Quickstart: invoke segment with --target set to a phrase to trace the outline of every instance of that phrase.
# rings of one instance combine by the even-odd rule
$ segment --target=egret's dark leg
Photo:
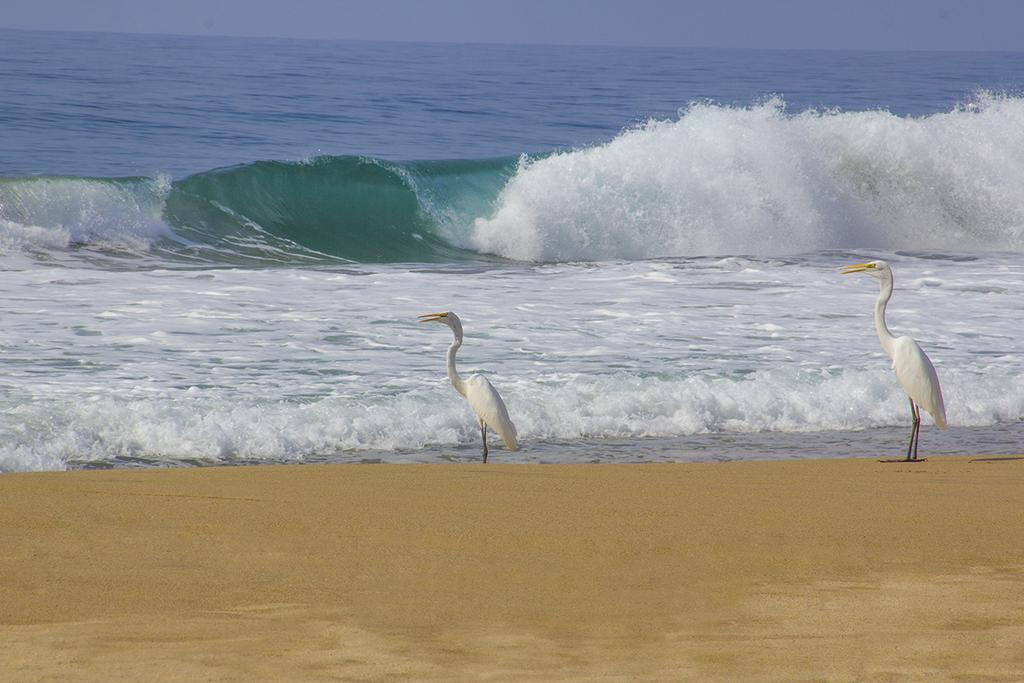
[[[910,402],[912,413],[912,424],[911,437],[906,458],[907,461],[917,460],[917,447],[920,424],[920,413],[918,408],[911,398]]]
[[[481,421],[481,435],[483,443],[483,462],[487,463],[488,451],[486,435],[486,425]]]
[[[914,448],[917,423],[918,418],[913,400],[908,398],[910,404],[912,415],[912,428],[907,453],[905,460],[909,461],[913,460],[911,456]]]
[[[918,457],[919,433],[920,429],[920,409],[915,403],[914,408],[914,448],[913,459],[916,461]]]

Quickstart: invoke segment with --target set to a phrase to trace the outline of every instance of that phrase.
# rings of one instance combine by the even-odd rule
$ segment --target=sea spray
[[[884,111],[787,113],[780,98],[745,108],[694,103],[676,121],[653,121],[625,132],[606,144],[525,161],[502,191],[494,214],[475,221],[474,242],[479,250],[518,260],[537,261],[603,260],[722,254],[768,255],[841,248],[926,249],[1020,249],[1024,241],[1024,98],[984,96],[973,106],[924,117],[898,117]]]

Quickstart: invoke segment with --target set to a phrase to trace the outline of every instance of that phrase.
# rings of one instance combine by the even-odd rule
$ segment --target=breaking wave
[[[1024,245],[1024,99],[986,97],[970,107],[919,118],[897,116],[884,111],[787,113],[780,99],[744,109],[704,104],[691,105],[676,121],[655,121],[626,132],[605,145],[524,162],[500,195],[493,215],[476,220],[473,240],[480,250],[514,259],[540,261],[638,259],[655,257],[733,254],[769,255],[839,248],[926,249],[1021,249]]]
[[[364,157],[322,157],[303,162],[266,161],[200,173],[183,179],[39,177],[0,178],[0,250],[25,253],[98,249],[215,264],[283,264],[317,262],[434,262],[494,256],[522,261],[576,261],[729,254],[769,255],[839,248],[1021,250],[1024,246],[1024,97],[986,96],[949,112],[920,117],[900,117],[884,111],[788,113],[781,98],[744,108],[694,103],[672,121],[651,121],[598,146],[532,157],[395,163]]]

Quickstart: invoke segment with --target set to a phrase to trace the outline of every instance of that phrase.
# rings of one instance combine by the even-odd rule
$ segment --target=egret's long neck
[[[875,303],[875,312],[874,316],[876,331],[884,351],[891,357],[893,353],[893,344],[895,338],[888,329],[885,318],[886,307],[893,293],[893,281],[891,277],[881,280],[881,289],[878,297]]]
[[[447,374],[453,386],[461,395],[465,396],[466,394],[464,382],[457,372],[456,365],[456,354],[462,343],[462,337],[457,334],[447,353]]]

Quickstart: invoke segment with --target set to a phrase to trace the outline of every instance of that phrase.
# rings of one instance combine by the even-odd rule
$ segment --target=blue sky
[[[33,29],[415,41],[640,45],[726,47],[988,50],[1024,50],[1024,2],[1013,0],[506,0],[218,0],[3,0],[0,27]]]

